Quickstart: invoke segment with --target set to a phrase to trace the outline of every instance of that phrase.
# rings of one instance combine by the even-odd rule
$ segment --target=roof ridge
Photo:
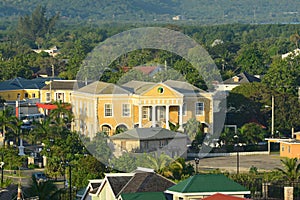
[[[182,190],[183,193],[192,183],[195,176],[197,176],[197,174],[193,176],[188,179],[187,178],[187,183]]]
[[[120,193],[123,192],[123,191],[126,187],[132,180],[135,176],[137,174],[135,173],[129,180],[122,188],[116,196],[117,197],[122,194]]]

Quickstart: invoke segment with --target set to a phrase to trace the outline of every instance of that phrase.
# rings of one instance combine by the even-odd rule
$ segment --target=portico
[[[84,107],[79,102],[84,102],[83,97],[87,103],[89,96],[93,99],[93,106],[88,106],[88,108],[93,108],[97,112],[87,111],[85,116],[83,111],[73,112],[80,118],[87,116],[91,117],[95,120],[85,120],[88,128],[90,127],[96,130],[105,132],[109,135],[114,135],[117,129],[125,129],[158,127],[170,129],[170,125],[178,126],[178,130],[183,130],[183,125],[193,118],[205,125],[208,128],[212,127],[213,119],[213,103],[212,94],[195,87],[188,83],[179,81],[168,80],[162,83],[158,83],[135,81],[131,81],[121,86],[118,86],[111,83],[97,82],[86,86],[75,92],[73,103],[76,109]],[[94,126],[96,122],[99,126]],[[89,95],[85,95],[87,93],[92,93]]]
[[[182,113],[183,107],[182,99],[162,100],[158,100],[152,99],[154,100],[140,101],[138,107],[139,107],[138,126],[139,128],[158,127],[162,127],[168,129],[170,129],[169,122],[176,124],[179,124],[179,129],[184,129],[182,128],[183,122],[183,117]]]

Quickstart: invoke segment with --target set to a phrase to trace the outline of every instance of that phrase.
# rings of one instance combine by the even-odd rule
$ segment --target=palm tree
[[[16,117],[15,116],[11,116],[9,110],[6,109],[1,112],[0,113],[0,125],[2,130],[3,138],[3,143],[5,146],[5,141],[8,128],[12,130],[16,130],[17,129],[13,122],[17,121]]]
[[[54,120],[55,122],[60,128],[68,126],[67,125],[67,123],[70,123],[73,117],[70,108],[71,105],[68,103],[64,103],[56,101],[56,102],[52,103],[58,107],[54,109],[53,109],[50,114],[50,118]]]
[[[297,181],[300,175],[300,165],[298,162],[297,164],[298,160],[297,158],[284,158],[286,159],[281,159],[281,162],[284,168],[284,169],[279,168],[275,168],[279,171],[284,175],[284,179],[285,177],[289,182],[289,183],[293,184],[293,182]]]
[[[34,197],[39,196],[37,197],[41,200],[54,200],[59,199],[60,192],[61,192],[53,182],[49,180],[45,181],[38,181],[33,174],[32,179],[32,181],[26,193],[26,194],[31,195],[28,197]]]
[[[167,166],[172,162],[172,158],[168,156],[168,155],[164,153],[160,153],[160,155],[159,156],[157,152],[153,153],[155,154],[147,154],[146,157],[145,163],[146,167],[153,168],[156,172],[161,173],[163,168]]]
[[[34,127],[29,133],[26,137],[30,142],[32,144],[33,144],[37,141],[41,141],[43,139],[47,137],[52,137],[51,133],[53,132],[53,128],[51,125],[51,120],[50,118],[46,118],[40,122],[33,122],[33,125]]]

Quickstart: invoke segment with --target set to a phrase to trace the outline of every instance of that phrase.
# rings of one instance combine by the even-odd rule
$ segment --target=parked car
[[[33,174],[33,175],[38,182],[40,181],[44,181],[43,182],[48,180],[44,172],[37,172]]]

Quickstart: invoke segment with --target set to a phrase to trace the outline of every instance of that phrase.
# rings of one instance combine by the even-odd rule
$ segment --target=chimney
[[[294,127],[292,127],[292,131],[291,136],[294,140],[295,136],[294,131]]]

